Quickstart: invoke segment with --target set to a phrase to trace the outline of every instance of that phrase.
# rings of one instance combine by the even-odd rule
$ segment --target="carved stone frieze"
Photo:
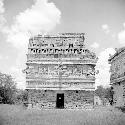
[[[85,47],[84,38],[84,34],[82,33],[61,33],[63,34],[51,35],[43,35],[45,36],[39,35],[29,39],[28,51],[27,58],[27,64],[26,62],[27,68],[25,69],[26,77],[26,81],[28,82],[28,86],[33,82],[31,81],[36,81],[32,84],[39,86],[47,86],[51,88],[53,86],[57,86],[53,83],[62,83],[62,86],[70,86],[73,81],[76,83],[71,85],[75,86],[79,86],[79,82],[83,83],[87,81],[92,82],[92,84],[95,79],[95,67],[97,60],[95,53],[91,52]],[[37,84],[39,80],[41,81],[45,81],[45,82]],[[54,81],[50,83],[50,81]]]
[[[64,34],[60,34],[55,37],[49,35],[49,37],[43,37],[38,36],[29,40],[28,53],[27,57],[28,61],[32,61],[36,60],[36,61],[40,60],[44,58],[74,58],[78,57],[81,60],[89,59],[96,60],[96,56],[95,53],[91,52],[86,48],[85,49],[84,39],[84,35],[79,34],[75,35],[77,34],[72,35],[68,33],[68,34],[65,36]],[[68,35],[70,36],[66,37],[66,36]]]
[[[115,59],[117,56],[117,58],[115,61],[114,59],[110,61],[111,65],[110,70],[111,74],[110,78],[111,82],[114,80],[116,80],[120,78],[123,78],[125,75],[125,52],[123,50],[123,52],[118,54],[121,54],[116,56],[115,54]]]
[[[79,89],[78,90],[80,89],[93,88],[94,88],[93,84],[94,85],[93,83],[89,83],[77,82],[64,82],[62,83],[61,84],[61,88],[64,89],[73,89],[71,90],[75,89]],[[27,82],[27,87],[31,88],[29,87],[34,88],[32,87],[37,88],[46,88],[46,89],[51,87],[52,90],[54,90],[52,88],[59,88],[60,86],[58,82],[45,82],[39,81],[35,82],[33,81],[31,82]]]
[[[95,66],[98,59],[95,54],[89,50],[85,47],[84,37],[84,33],[60,33],[62,34],[52,35],[38,35],[33,37],[29,39],[28,51],[27,56],[27,61],[26,63],[27,67],[24,71],[26,74],[26,88],[28,91],[28,96],[29,100],[27,101],[33,106],[31,107],[37,106],[41,108],[56,108],[57,93],[61,93],[60,92],[64,94],[64,108],[84,108],[86,104],[93,105],[94,94],[93,92],[95,88]]]
[[[74,76],[78,77],[89,78],[93,78],[95,77],[95,73],[94,66],[90,65],[62,65],[60,68],[60,65],[30,65],[30,67],[29,65],[25,71],[26,73],[26,77],[29,78],[34,78],[32,77],[40,78],[44,78],[59,77],[61,76],[62,78],[65,77],[76,77]]]

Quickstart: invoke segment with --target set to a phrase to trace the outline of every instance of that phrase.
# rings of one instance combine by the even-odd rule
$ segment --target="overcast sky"
[[[1,37],[0,44],[0,71],[3,73],[7,73],[11,74],[18,84],[18,87],[25,87],[25,74],[22,73],[22,70],[25,69],[26,55],[27,49],[28,39],[31,35],[35,35],[39,33],[43,33],[74,32],[81,32],[85,33],[86,42],[86,46],[90,49],[96,53],[99,58],[96,68],[96,70],[100,70],[99,74],[96,77],[96,85],[102,85],[107,86],[109,83],[109,66],[107,61],[109,57],[109,54],[112,54],[116,51],[113,49],[121,47],[125,45],[125,0],[47,0],[0,0],[0,39]]]

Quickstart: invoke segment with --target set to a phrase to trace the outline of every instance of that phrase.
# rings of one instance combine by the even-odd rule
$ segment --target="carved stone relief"
[[[94,78],[95,76],[95,71],[93,66],[91,65],[61,65],[63,66],[57,65],[43,65],[39,64],[41,65],[32,65],[31,67],[31,65],[27,67],[26,71],[25,69],[26,73],[28,79],[28,77],[30,78],[34,78],[32,77],[37,78],[44,77],[48,78],[51,77],[49,78],[56,77],[60,77],[60,74],[62,78],[65,77],[77,77],[90,78]]]
[[[91,81],[91,80],[95,78],[95,68],[94,68],[97,61],[97,57],[96,57],[95,53],[91,52],[85,47],[84,42],[84,34],[76,33],[63,33],[65,34],[53,35],[47,35],[43,37],[44,36],[39,35],[34,37],[29,40],[28,52],[27,57],[27,62],[28,62],[26,70],[25,69],[26,74],[26,78],[27,80],[31,80],[31,79],[35,80],[36,85],[48,86],[51,84],[49,83],[44,82],[42,83],[38,83],[37,80],[41,79],[42,82],[43,79],[60,79],[64,80],[69,79],[73,80],[74,79],[86,79]],[[60,58],[63,63],[63,59],[65,62],[69,62],[69,63],[61,65],[58,64]],[[65,81],[63,85],[66,86],[66,85],[70,86],[71,84],[70,85],[71,82],[66,83]],[[73,83],[73,85],[81,85],[78,83]],[[55,85],[56,87],[56,83],[51,83],[52,85],[50,86]],[[33,82],[29,82],[29,86],[31,83]],[[50,62],[48,63],[46,65],[46,62]],[[37,63],[37,62],[41,62],[42,63]],[[54,62],[53,64],[51,63]]]
[[[123,53],[122,56],[118,56],[120,57],[116,59],[118,60],[114,60],[111,64],[110,70],[111,74],[111,75],[110,79],[113,80],[118,78],[123,77],[125,76],[125,56]]]

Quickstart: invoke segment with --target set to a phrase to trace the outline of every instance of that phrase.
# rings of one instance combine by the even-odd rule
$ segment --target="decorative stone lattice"
[[[45,36],[40,35],[30,38],[29,41],[27,59],[27,68],[24,70],[26,74],[26,81],[27,85],[26,87],[29,92],[29,103],[31,103],[34,105],[38,105],[42,108],[54,108],[57,100],[57,93],[64,93],[64,108],[75,107],[73,108],[84,107],[85,103],[92,104],[93,96],[91,96],[94,90],[95,78],[95,67],[97,60],[95,53],[91,52],[85,47],[84,38],[84,34],[82,33],[61,33],[63,34],[51,35],[43,35]],[[88,101],[91,100],[91,102]],[[75,92],[77,91],[78,93]]]

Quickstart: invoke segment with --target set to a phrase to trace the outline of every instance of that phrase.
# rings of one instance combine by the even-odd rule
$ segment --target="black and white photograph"
[[[125,125],[125,0],[0,0],[0,125]]]

